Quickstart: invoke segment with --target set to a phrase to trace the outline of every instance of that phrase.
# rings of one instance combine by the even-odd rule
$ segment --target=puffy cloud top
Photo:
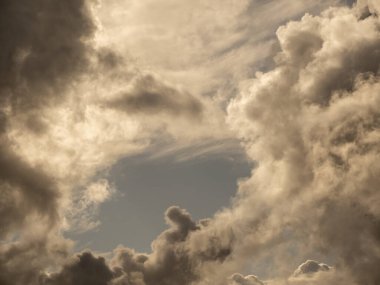
[[[295,271],[293,275],[296,277],[305,274],[312,274],[321,271],[326,271],[330,270],[330,267],[328,265],[321,263],[319,263],[313,260],[307,260],[307,261],[300,265]]]

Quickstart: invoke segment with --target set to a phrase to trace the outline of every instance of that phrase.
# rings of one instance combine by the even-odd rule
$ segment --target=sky
[[[150,252],[150,242],[166,228],[164,221],[163,209],[166,209],[173,205],[177,205],[190,211],[196,220],[208,218],[223,207],[227,207],[236,191],[238,180],[249,176],[252,165],[236,145],[236,152],[209,154],[205,156],[183,161],[177,161],[178,154],[153,159],[150,152],[123,159],[113,166],[108,177],[118,191],[116,195],[101,206],[98,215],[98,219],[101,223],[93,231],[71,233],[72,237],[78,241],[78,250],[89,248],[99,251],[110,251],[120,244],[125,244],[141,252]]]
[[[4,1],[0,4],[0,285],[362,285],[380,285],[380,164],[380,70],[380,0],[238,0],[66,0]]]

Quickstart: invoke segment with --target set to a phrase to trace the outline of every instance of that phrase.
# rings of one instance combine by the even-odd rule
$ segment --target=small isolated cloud
[[[275,278],[263,281],[260,280],[257,276],[253,275],[244,276],[238,273],[233,274],[229,279],[229,284],[234,285],[304,285],[356,285],[361,283],[356,283],[348,273],[343,271],[338,271],[332,267],[322,263],[312,260],[307,260],[299,266],[291,276],[286,276],[282,278]]]
[[[90,184],[81,192],[79,194],[75,200],[74,198],[72,205],[67,209],[68,213],[66,217],[68,223],[67,230],[79,232],[83,232],[87,231],[92,230],[99,226],[101,222],[97,219],[99,208],[105,201],[109,200],[116,191],[109,183],[107,179],[101,179],[97,181]]]
[[[199,118],[202,114],[203,109],[202,102],[198,99],[186,92],[178,90],[165,84],[160,82],[151,75],[144,75],[146,76],[139,77],[132,83],[130,90],[126,90],[121,92],[104,104],[108,107],[131,114],[143,114],[147,115],[162,114],[181,116],[181,115],[188,116],[194,119]]]
[[[332,268],[331,267],[325,264],[316,262],[317,261],[312,260],[308,260],[302,264],[297,268],[293,274],[294,277],[298,277],[302,275],[311,275],[318,272],[323,271],[328,271]]]
[[[230,278],[231,282],[232,285],[264,285],[264,284],[258,277],[254,275],[250,275],[244,276],[238,273],[234,273]]]
[[[114,190],[109,184],[108,180],[104,179],[102,179],[93,183],[92,183],[86,188],[83,199],[85,204],[92,204],[97,205],[102,203],[110,198],[114,192]]]
[[[307,260],[298,267],[292,275],[288,278],[284,280],[274,280],[273,285],[323,285],[327,284],[338,285],[357,285],[362,283],[357,283],[350,273],[342,269],[338,270],[335,268],[325,264],[312,260]],[[270,282],[267,284],[272,284]]]

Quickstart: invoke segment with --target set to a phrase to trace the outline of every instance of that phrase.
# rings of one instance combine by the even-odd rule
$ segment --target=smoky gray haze
[[[380,0],[339,1],[284,0],[200,1],[146,0],[139,1],[99,0],[0,0],[0,285],[344,285],[380,285]],[[76,241],[69,238],[70,233],[95,235],[100,224],[101,206],[123,195],[108,174],[118,162],[132,156],[158,161],[163,157],[170,157],[178,164],[241,152],[252,167],[249,177],[236,181],[237,190],[231,202],[206,219],[195,220],[188,211],[175,205],[162,210],[166,228],[151,243],[151,251],[143,253],[124,245],[124,236],[116,237],[120,244],[112,252],[100,253],[93,250],[75,251]],[[138,205],[143,211],[151,205]],[[126,224],[128,233],[135,230]]]

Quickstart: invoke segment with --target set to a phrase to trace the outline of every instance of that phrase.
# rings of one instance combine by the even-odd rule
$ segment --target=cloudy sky
[[[335,285],[380,285],[380,0],[202,0],[34,0],[3,0],[0,6],[0,285]]]

